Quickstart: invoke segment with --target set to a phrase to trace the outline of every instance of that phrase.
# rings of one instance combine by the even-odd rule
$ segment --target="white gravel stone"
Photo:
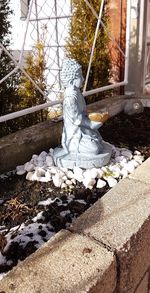
[[[33,177],[34,179],[33,174],[35,173],[31,172],[28,172],[26,176],[26,179],[30,181],[33,181]]]
[[[49,182],[50,180],[46,177],[40,177],[39,180],[41,182]]]
[[[120,156],[120,150],[116,150],[115,153],[115,158]]]
[[[50,156],[46,156],[46,162],[47,166],[52,167],[50,166],[54,166],[53,158]]]
[[[61,176],[57,173],[52,177],[54,185],[57,187],[61,187],[61,186],[63,182],[63,180]]]
[[[87,188],[92,189],[94,185],[96,182],[96,180],[92,178],[88,177],[87,177],[83,179],[83,185]]]
[[[118,166],[114,165],[112,166],[110,166],[109,169],[113,174],[111,175],[115,178],[119,178],[120,174],[120,168]]]
[[[32,155],[32,159],[38,159],[38,155],[34,154]]]
[[[134,171],[135,167],[133,163],[133,162],[130,161],[124,165],[124,169],[128,171],[130,173],[132,173]]]
[[[95,179],[98,175],[98,169],[96,168],[92,168],[90,174],[91,178]]]
[[[58,168],[54,166],[55,167],[50,167],[49,170],[51,174],[56,174],[58,170]]]
[[[104,180],[100,179],[98,179],[96,187],[99,188],[104,188],[102,187],[106,186],[106,182]]]
[[[92,189],[96,181],[95,179],[97,178],[97,188],[103,188],[107,183],[111,187],[116,186],[117,182],[116,178],[124,178],[128,176],[128,174],[132,173],[136,167],[142,163],[144,159],[140,152],[136,150],[133,155],[131,151],[125,148],[120,148],[113,146],[113,154],[109,163],[109,164],[100,168],[95,168],[84,170],[78,167],[74,167],[74,169],[70,170],[66,168],[59,168],[54,166],[53,155],[53,149],[51,148],[48,153],[44,151],[40,153],[39,156],[35,154],[33,155],[31,160],[23,165],[17,166],[16,168],[16,172],[18,175],[22,175],[27,172],[26,179],[29,180],[35,180],[43,182],[48,182],[53,179],[54,186],[64,188],[67,186],[74,188],[73,184],[76,185],[76,181],[81,182],[87,188]],[[102,180],[105,179],[106,181]]]
[[[121,156],[116,157],[115,160],[117,163],[123,162],[127,162],[126,158],[125,157],[121,155]]]
[[[83,170],[82,169],[78,167],[74,167],[73,172],[75,173],[73,174],[78,174],[83,175]]]
[[[51,149],[50,147],[49,152],[52,156],[54,152],[54,149],[52,148]]]
[[[117,180],[114,178],[110,176],[107,177],[107,182],[110,188],[111,187],[112,188],[113,187],[117,184]]]
[[[46,172],[43,168],[39,167],[36,168],[36,173],[37,177],[44,177]]]
[[[48,181],[47,182],[52,180],[52,179],[51,175],[49,171],[47,171],[46,170],[45,177]]]
[[[68,171],[68,169],[64,167],[60,167],[60,170],[64,172],[65,173],[69,172]]]
[[[24,169],[24,165],[20,165],[16,167],[16,171],[17,175],[22,175],[26,173],[26,170]]]
[[[39,167],[43,167],[44,166],[44,162],[42,158],[41,160],[40,156],[37,160],[37,166]]]
[[[46,151],[42,151],[39,156],[40,159],[41,157],[44,161],[47,155],[47,152]]]
[[[27,162],[26,164],[25,162],[24,169],[25,171],[30,172],[34,170],[34,164],[33,164],[29,162]]]
[[[104,166],[102,166],[101,169],[104,173],[107,173],[108,172],[108,168],[107,168]]]
[[[61,188],[66,188],[67,186],[67,184],[63,182],[61,185]]]
[[[72,186],[72,181],[68,179],[65,181],[66,185],[70,186],[71,184]]]
[[[135,168],[136,168],[140,165],[139,164],[136,160],[133,159],[129,162],[132,162]]]
[[[74,180],[75,178],[78,182],[82,182],[84,178],[81,174],[75,173],[74,176]]]
[[[66,173],[66,176],[70,179],[74,178],[74,173],[70,170],[69,169]]]
[[[124,178],[126,178],[128,175],[128,171],[125,169],[121,169],[120,171],[120,175]]]
[[[62,179],[65,181],[68,179],[66,175],[62,176]]]
[[[141,155],[134,155],[134,160],[140,164],[142,164],[142,163],[144,159],[145,158]]]
[[[129,150],[122,150],[121,153],[122,156],[126,157],[130,160],[131,160],[133,156],[131,151]]]
[[[134,155],[141,155],[141,152],[137,150],[135,150],[134,153]]]
[[[74,185],[76,184],[76,182],[75,178],[72,178],[71,180]]]
[[[97,178],[100,178],[98,179],[102,178],[102,177],[104,173],[102,169],[97,169],[98,173]]]

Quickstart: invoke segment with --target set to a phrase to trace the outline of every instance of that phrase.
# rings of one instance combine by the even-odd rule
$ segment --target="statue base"
[[[97,155],[76,153],[66,153],[66,151],[62,148],[56,148],[55,147],[53,156],[54,160],[56,166],[65,168],[72,169],[76,166],[84,169],[99,168],[105,165],[109,162],[112,152],[112,147],[109,143],[105,142],[103,142],[103,152]]]

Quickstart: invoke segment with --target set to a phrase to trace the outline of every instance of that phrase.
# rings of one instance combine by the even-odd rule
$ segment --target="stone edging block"
[[[60,141],[62,129],[62,122],[54,122],[46,121],[27,128],[6,136],[0,139],[0,174],[6,172],[10,171],[16,168],[17,165],[21,165],[30,160],[33,154],[38,154],[45,149],[47,151],[50,147],[54,147],[60,144]]]
[[[88,293],[86,292],[93,293],[99,292],[106,293],[112,293],[116,286],[116,264],[114,254],[94,241],[87,237],[66,231],[61,230],[49,241],[23,262],[22,262],[7,275],[0,283],[0,290],[3,292],[12,293],[35,293],[39,292],[44,293]]]
[[[147,184],[134,179],[125,179],[121,181],[103,197],[99,200],[73,223],[70,229],[73,232],[87,235],[107,247],[115,253],[117,259],[118,271],[118,277],[117,288],[119,293],[127,292],[132,293],[135,289],[140,280],[150,265],[150,184]],[[150,160],[147,160],[147,164],[145,161],[145,165],[150,167]],[[141,175],[142,175],[142,168]],[[150,179],[150,172],[149,177]]]

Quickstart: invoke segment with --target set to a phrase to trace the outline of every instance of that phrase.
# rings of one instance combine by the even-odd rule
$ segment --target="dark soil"
[[[101,133],[104,140],[108,141],[116,146],[121,147],[125,147],[131,150],[131,151],[138,150],[141,152],[145,159],[147,159],[150,155],[150,108],[145,108],[143,113],[138,114],[130,116],[127,115],[123,113],[123,112],[116,116],[108,120],[106,124],[101,128]]]
[[[54,232],[57,232],[61,229],[66,227],[66,223],[70,223],[74,217],[77,217],[93,204],[97,199],[102,197],[107,191],[108,187],[101,189],[94,188],[91,190],[85,189],[83,185],[79,183],[73,190],[68,189],[62,190],[53,186],[52,182],[45,183],[37,182],[30,182],[25,179],[25,175],[19,176],[12,174],[11,176],[1,179],[0,180],[0,226],[4,226],[7,230],[0,234],[0,250],[2,253],[6,243],[5,234],[13,227],[19,225],[23,222],[27,224],[32,223],[32,218],[41,211],[44,211],[44,219],[45,223],[51,223],[54,228]],[[131,116],[128,116],[122,113],[108,120],[101,129],[101,132],[103,139],[119,147],[126,147],[132,151],[139,150],[146,160],[150,155],[150,108],[145,108],[143,113]],[[10,266],[0,267],[0,272],[6,271],[18,262],[18,259],[23,259],[36,250],[36,248],[33,242],[29,242],[27,246],[23,249],[16,243],[14,242],[7,252],[7,260],[12,259],[13,254],[13,262]],[[39,201],[44,200],[50,197],[53,198],[57,197],[62,199],[63,204],[67,203],[67,198],[70,194],[74,195],[74,200],[68,204],[68,208],[72,213],[63,217],[59,213],[64,210],[64,205],[58,206],[57,204],[57,200],[45,207],[38,205]],[[78,199],[87,201],[85,205],[81,202]],[[41,230],[42,235],[44,240],[44,232]]]

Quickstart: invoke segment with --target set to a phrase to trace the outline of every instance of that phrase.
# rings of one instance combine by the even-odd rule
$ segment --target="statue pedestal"
[[[97,155],[76,153],[66,153],[63,148],[56,148],[55,147],[53,156],[56,166],[65,168],[72,169],[76,166],[85,169],[98,168],[103,166],[107,164],[109,162],[112,152],[112,147],[109,143],[105,142],[102,143],[103,147],[103,152]]]

